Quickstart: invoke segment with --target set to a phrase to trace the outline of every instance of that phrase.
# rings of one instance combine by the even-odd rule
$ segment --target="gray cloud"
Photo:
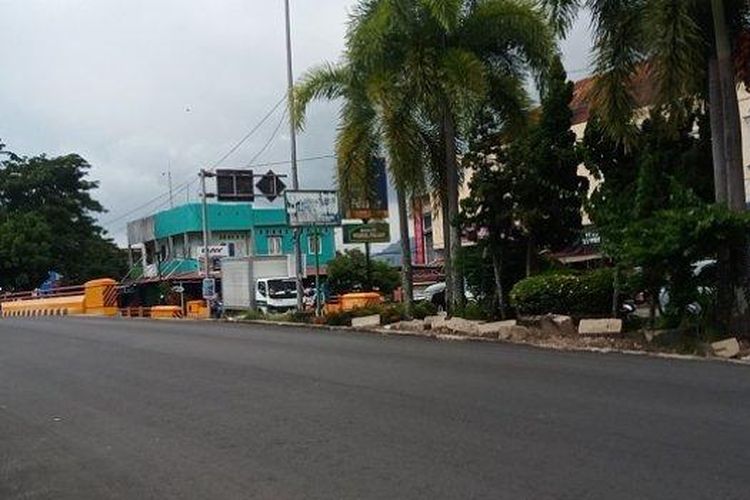
[[[0,0],[0,137],[14,153],[26,154],[78,152],[93,165],[91,176],[101,182],[96,195],[110,212],[101,218],[112,235],[122,244],[125,222],[168,203],[166,196],[125,218],[126,213],[167,191],[165,171],[170,164],[175,186],[195,178],[198,169],[212,164],[245,134],[285,93],[283,1],[261,0],[129,0]],[[352,0],[292,0],[296,75],[319,62],[337,60],[342,48],[348,9],[356,2]],[[299,157],[331,154],[336,127],[336,104],[315,103],[310,110],[306,131],[299,137]],[[223,165],[244,166],[265,144],[282,115],[280,110]],[[588,64],[588,35],[582,20],[563,46],[568,69],[581,69]],[[301,181],[306,188],[332,187],[334,160],[326,159],[300,163]],[[284,160],[288,158],[288,131],[285,125],[258,161]],[[181,192],[176,200],[196,199],[194,183],[189,193]],[[286,172],[285,165],[273,169]]]

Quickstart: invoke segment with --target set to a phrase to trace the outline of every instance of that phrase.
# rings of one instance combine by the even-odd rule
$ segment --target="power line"
[[[235,144],[210,167],[209,170],[214,170],[246,142],[275,112],[286,100],[286,96],[283,96],[261,119],[257,124],[253,127]],[[162,198],[169,195],[169,192],[165,192],[134,208],[100,225],[105,228],[143,209],[148,207]],[[177,188],[186,187],[197,181],[197,177],[185,181],[177,185]],[[180,188],[173,196],[179,192],[185,191]]]
[[[247,165],[248,168],[253,167],[258,167],[273,166],[289,164],[292,162],[289,160],[282,160],[280,161],[266,162],[262,163],[250,164]],[[326,155],[322,155],[302,158],[298,158],[296,162],[306,162],[319,160],[333,158],[337,156],[334,154],[328,154]]]
[[[109,226],[126,218],[158,201],[166,196],[169,196],[169,192],[161,194],[138,206],[114,218],[102,223],[102,227]],[[183,192],[185,188],[190,186],[197,179],[191,179],[193,180],[186,181],[176,186],[177,190],[173,192],[173,195]]]
[[[272,132],[268,139],[261,149],[254,155],[248,163],[253,164],[267,149],[273,142],[277,135],[287,115],[286,109],[282,114],[282,115],[276,126]]]
[[[261,127],[286,100],[286,96],[283,96],[261,120],[226,153],[207,170],[213,170],[222,163],[230,156]]]

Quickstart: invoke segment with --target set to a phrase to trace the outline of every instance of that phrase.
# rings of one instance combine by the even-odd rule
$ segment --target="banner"
[[[368,197],[348,200],[348,204],[343,207],[344,219],[361,219],[365,220],[376,219],[383,219],[387,218],[389,213],[388,206],[388,185],[385,158],[374,158],[372,162],[373,174],[373,185]]]

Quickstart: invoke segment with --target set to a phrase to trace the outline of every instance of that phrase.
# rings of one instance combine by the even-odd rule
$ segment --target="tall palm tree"
[[[298,127],[303,128],[306,108],[313,99],[343,99],[336,142],[337,164],[337,179],[343,201],[347,204],[350,199],[367,199],[372,196],[373,176],[373,159],[383,148],[387,153],[389,171],[396,187],[402,257],[402,283],[406,317],[412,317],[413,281],[408,223],[407,200],[408,194],[420,188],[424,176],[420,169],[423,159],[420,155],[423,148],[417,124],[412,121],[412,116],[406,110],[407,97],[398,93],[398,89],[391,88],[383,81],[366,74],[347,62],[339,65],[322,65],[307,72],[295,87],[295,103],[294,116]]]
[[[458,225],[460,171],[458,161],[461,140],[471,120],[490,97],[494,98],[497,110],[502,112],[523,107],[508,104],[524,101],[523,83],[529,71],[540,77],[555,50],[554,36],[542,13],[524,0],[363,0],[355,10],[347,44],[351,60],[356,61],[370,74],[376,74],[389,83],[389,87],[401,89],[401,95],[409,95],[411,100],[407,103],[415,122],[424,125],[423,129],[435,131],[438,138],[432,142],[431,166],[441,170],[428,176],[441,184],[433,186],[441,194],[446,209],[443,213],[449,230],[444,235],[444,252],[450,305],[453,309],[462,307],[464,299],[462,271],[455,261],[461,246],[461,237]],[[439,162],[435,162],[434,144],[439,144],[442,148]]]

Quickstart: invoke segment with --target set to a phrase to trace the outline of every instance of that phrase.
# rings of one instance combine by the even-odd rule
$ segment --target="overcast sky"
[[[109,211],[99,219],[118,243],[125,244],[125,222],[168,206],[166,170],[171,166],[176,203],[197,199],[195,181],[185,190],[185,182],[196,180],[198,168],[212,166],[268,113],[285,94],[284,23],[283,0],[0,0],[0,140],[13,152],[26,155],[79,153],[92,164],[91,178],[101,182],[95,195]],[[347,13],[355,0],[292,0],[292,14],[295,75],[323,61],[336,61],[342,49]],[[234,167],[289,160],[289,130],[282,121],[283,105],[221,166]],[[306,158],[332,154],[336,123],[336,104],[313,104],[305,131],[299,137],[299,157]],[[572,79],[584,77],[589,63],[588,19],[581,19],[563,46],[564,61]],[[333,158],[300,162],[301,186],[307,188],[333,188]],[[287,165],[272,166],[275,171],[287,173]],[[265,151],[261,151],[271,137],[275,137]]]

